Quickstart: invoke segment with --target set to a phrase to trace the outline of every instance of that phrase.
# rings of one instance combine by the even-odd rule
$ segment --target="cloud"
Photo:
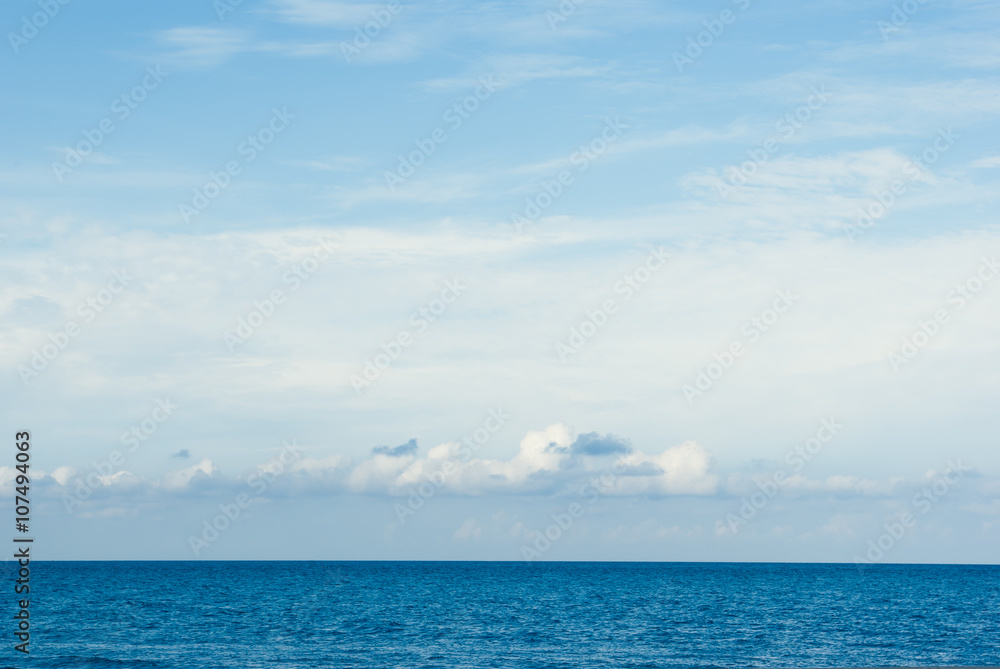
[[[696,442],[688,441],[677,446],[669,448],[658,454],[647,454],[635,451],[623,457],[622,461],[626,468],[625,474],[615,481],[613,494],[633,495],[640,494],[685,495],[714,495],[719,487],[719,477],[711,472],[713,461],[711,454]]]
[[[204,459],[198,464],[188,468],[166,474],[160,481],[160,485],[167,490],[181,490],[189,487],[193,484],[218,475],[218,470],[209,459]],[[119,474],[128,474],[128,472],[119,472]]]
[[[304,26],[329,28],[343,32],[339,37],[354,40],[355,32],[374,22],[382,27],[357,60],[374,62],[406,60],[433,48],[445,48],[470,39],[478,43],[491,45],[501,52],[493,60],[513,60],[566,59],[566,56],[543,54],[503,54],[513,45],[549,46],[555,40],[591,39],[612,34],[617,30],[661,24],[669,19],[654,2],[591,2],[573,17],[572,25],[562,25],[557,31],[550,25],[544,8],[533,2],[485,3],[440,2],[436,3],[404,3],[396,13],[389,12],[385,3],[346,2],[331,0],[273,0],[271,8],[263,12],[281,22]],[[532,64],[535,73],[523,72],[529,78],[553,76],[553,72],[541,73]],[[327,50],[311,44],[312,52],[301,55],[319,55]],[[579,72],[564,71],[554,76],[578,76]],[[340,57],[338,43],[330,43]],[[283,46],[282,50],[296,48]]]
[[[978,159],[970,163],[971,167],[979,169],[995,168],[1000,167],[1000,156],[993,156],[985,158]]]
[[[570,447],[572,452],[583,455],[606,455],[620,453],[628,453],[633,451],[627,439],[618,438],[611,434],[603,436],[596,432],[591,432],[579,435]]]
[[[161,31],[156,38],[160,43],[169,49],[163,56],[167,61],[180,66],[205,67],[217,65],[227,60],[234,55],[250,48],[249,38],[244,32],[236,29],[207,27],[179,27]]]
[[[375,495],[404,496],[430,481],[444,493],[461,496],[480,496],[488,494],[570,494],[589,478],[611,471],[612,455],[621,455],[616,470],[623,473],[608,493],[614,495],[657,494],[714,494],[718,478],[709,472],[712,456],[692,441],[651,456],[631,449],[626,439],[592,432],[575,437],[572,428],[556,423],[544,429],[528,432],[520,442],[518,451],[508,459],[471,459],[459,442],[448,442],[430,449],[425,458],[418,458],[415,438],[397,447],[375,447],[370,457],[354,463],[340,456],[318,459],[302,457],[288,464],[268,489],[274,494],[283,495],[294,491],[330,494],[345,491]],[[157,480],[148,481],[126,471],[98,478],[99,487],[137,494],[200,492],[212,487],[229,490],[240,486],[243,479],[224,477],[208,458],[195,465],[165,474]],[[58,485],[70,487],[81,477],[78,470],[61,468]],[[270,469],[263,465],[254,470],[255,476]],[[7,481],[0,467],[0,487]],[[584,463],[579,455],[589,456]]]
[[[390,488],[403,471],[415,460],[415,449],[398,455],[387,455],[383,453],[374,452],[371,459],[360,462],[349,471],[345,484],[348,489],[354,492],[377,494],[383,493]]]
[[[747,180],[745,185],[733,187],[729,200],[737,203],[758,202],[767,197],[788,197],[804,192],[832,197],[847,196],[858,198],[871,197],[869,192],[893,179],[904,177],[903,168],[909,157],[888,147],[858,151],[808,157],[783,155],[763,163]],[[718,173],[714,170],[690,174],[682,180],[682,184],[706,195],[718,203],[720,197],[716,187],[722,177],[727,185],[732,185],[731,176],[738,166],[727,166]],[[925,171],[916,180],[930,182],[933,178]]]
[[[385,4],[344,2],[313,0],[276,0],[273,4],[274,9],[265,12],[285,23],[334,29],[338,34],[335,40],[317,42],[269,41],[262,48],[295,57],[333,57],[344,61],[343,45],[354,43],[355,39],[364,40],[365,47],[351,55],[351,63],[373,63],[408,60],[428,48],[444,40],[446,33],[462,34],[454,29],[455,15],[447,12],[447,8],[435,8],[406,3],[394,12],[389,10]],[[416,28],[404,27],[403,22],[417,24]],[[405,12],[405,19],[396,18]]]
[[[417,439],[411,439],[404,444],[395,447],[381,446],[372,448],[372,453],[378,455],[385,455],[391,457],[401,457],[413,455],[418,451]]]
[[[188,449],[182,449],[169,456],[172,458],[186,459],[190,457],[190,453]]]
[[[279,161],[280,164],[307,168],[320,171],[328,171],[349,173],[360,172],[368,165],[368,161],[363,158],[355,156],[346,156],[333,155],[312,159],[292,159]]]
[[[271,499],[312,498],[350,493],[403,499],[427,487],[449,497],[520,496],[530,500],[543,496],[559,499],[589,499],[594,490],[606,499],[654,499],[679,496],[703,498],[705,504],[734,504],[732,500],[757,491],[756,478],[732,473],[723,485],[714,468],[714,456],[693,440],[650,454],[631,448],[625,439],[592,431],[578,436],[567,425],[557,424],[525,434],[516,453],[505,459],[469,459],[461,443],[447,442],[430,449],[425,457],[417,458],[415,439],[395,448],[374,449],[372,455],[355,463],[337,454],[323,458],[298,457],[277,470],[273,458],[238,477],[224,476],[209,459],[151,480],[123,470],[107,476],[63,466],[49,474],[37,471],[34,479],[38,496],[47,501],[77,495],[72,511],[80,517],[101,518],[163,504],[175,504],[186,497],[229,498],[241,492]],[[833,475],[813,480],[795,473],[780,486],[780,497],[793,504],[798,499],[849,504],[852,499],[877,498],[905,504],[913,494],[940,475],[930,470],[915,478],[868,479],[850,475]],[[468,517],[452,535],[455,540],[467,541],[495,534],[502,524],[502,534],[517,538],[527,533],[526,524],[500,511],[486,526]],[[991,480],[964,509],[971,514],[993,516],[999,507],[996,499],[997,483]],[[686,529],[657,522],[620,536],[639,540],[647,536],[666,539],[688,536]],[[12,494],[16,469],[0,466],[0,494]],[[842,539],[852,532],[843,522],[831,522],[819,531]],[[267,481],[265,490],[247,487],[254,479]],[[93,490],[79,497],[82,480]],[[724,526],[716,533],[725,536]]]
[[[793,496],[811,493],[822,493],[845,497],[890,497],[895,491],[896,486],[904,480],[900,478],[891,478],[883,481],[846,475],[834,475],[821,479],[811,479],[797,474],[790,477],[782,487],[789,494]]]
[[[76,468],[67,466],[63,466],[58,468],[52,472],[51,476],[60,486],[65,486],[76,472]],[[6,481],[0,480],[0,483],[6,483]]]
[[[384,4],[344,2],[337,0],[276,0],[274,12],[282,21],[301,24],[329,26],[344,28],[352,28],[371,20],[374,13],[385,10]]]
[[[56,324],[65,317],[65,310],[58,303],[39,295],[14,298],[4,313],[4,320],[12,324],[27,325],[42,323]]]
[[[508,459],[468,459],[459,443],[445,443],[431,449],[425,458],[416,458],[417,444],[415,438],[397,447],[375,447],[370,457],[354,463],[338,454],[320,459],[305,457],[295,459],[277,472],[271,466],[273,459],[251,471],[252,477],[268,473],[275,477],[267,490],[280,495],[294,490],[331,493],[344,491],[393,496],[406,495],[415,487],[435,478],[443,481],[443,491],[454,495],[513,494],[529,492],[556,493],[567,483],[601,470],[583,466],[573,457],[572,446],[576,445],[577,454],[586,453],[596,457],[618,453],[628,447],[626,441],[610,435],[601,438],[595,431],[574,439],[573,431],[565,425],[557,424],[544,429],[530,432],[521,440],[517,453]],[[211,490],[232,490],[243,485],[251,476],[225,477],[211,460],[203,459],[195,465],[166,473],[156,479],[147,479],[125,470],[108,475],[67,466],[58,468],[50,476],[40,471],[35,477],[50,489],[70,493],[82,486],[99,491],[97,498],[118,495],[147,498],[158,493],[173,495]],[[632,477],[651,475],[667,483],[653,487],[662,491],[672,490],[689,491],[692,486],[678,483],[694,474],[698,467],[691,468],[669,448],[663,455],[647,457],[660,463],[656,469],[643,472],[641,462],[629,472]],[[12,485],[17,472],[13,468],[0,467],[0,491]],[[171,457],[188,457],[189,453],[184,449]],[[441,479],[443,470],[451,472]]]
[[[902,477],[891,477],[883,480],[849,475],[831,475],[821,478],[811,478],[802,474],[797,473],[784,476],[779,487],[782,496],[792,499],[807,497],[848,499],[859,498],[876,498],[887,499],[903,493],[911,492],[922,483],[933,478],[933,473],[919,478],[909,479]],[[747,497],[773,485],[774,472],[764,475],[749,476],[737,473],[730,474],[722,487],[724,494],[737,498]]]
[[[903,185],[903,195],[895,199],[885,216],[886,221],[928,204],[953,204],[992,197],[985,188],[978,189],[958,183],[953,175],[940,165],[931,165],[917,170],[908,156],[892,148],[883,147],[871,149],[805,157],[792,154],[778,156],[756,166],[749,177],[740,175],[735,165],[692,172],[682,176],[678,183],[693,196],[703,201],[705,207],[722,217],[736,215],[772,227],[791,226],[841,234],[846,225],[857,223],[859,212],[870,206],[877,194],[881,194],[895,181]]]
[[[272,489],[322,495],[347,492],[404,497],[450,462],[456,467],[439,492],[459,496],[572,494],[620,454],[627,468],[609,495],[716,494],[714,462],[729,463],[762,454],[740,452],[742,434],[757,432],[781,439],[788,431],[759,417],[762,406],[778,397],[796,416],[808,414],[850,392],[859,399],[858,421],[881,411],[902,422],[905,418],[889,399],[911,385],[888,370],[884,355],[944,301],[955,282],[975,271],[984,249],[999,248],[997,234],[942,235],[889,247],[876,241],[851,247],[818,236],[778,242],[678,247],[670,264],[590,342],[573,366],[553,366],[550,346],[611,291],[611,286],[646,253],[605,252],[618,229],[602,220],[600,230],[582,226],[566,236],[541,239],[523,247],[504,235],[442,229],[411,230],[340,229],[336,259],[318,269],[301,289],[292,293],[280,278],[292,264],[301,264],[325,229],[162,235],[147,232],[73,235],[57,249],[18,246],[18,268],[0,293],[0,311],[17,310],[18,322],[0,318],[0,360],[12,377],[69,317],[87,328],[30,386],[58,398],[91,392],[107,399],[103,420],[113,441],[149,411],[135,402],[137,391],[163,393],[217,414],[231,411],[234,397],[245,412],[287,422],[282,430],[307,430],[314,444],[337,428],[320,410],[332,396],[350,411],[375,411],[404,397],[416,413],[438,413],[441,425],[460,425],[498,394],[533,408],[517,432],[465,459],[459,442],[424,442],[410,415],[391,424],[395,434],[421,439],[420,452],[371,452],[372,442],[354,451],[341,443],[320,447]],[[978,397],[979,387],[952,383],[954,376],[995,371],[997,319],[995,280],[915,359],[910,368],[928,376],[915,405],[947,417]],[[698,444],[675,451],[684,437],[662,443],[663,426],[648,418],[665,404],[678,422],[670,434],[702,434],[678,389],[737,337],[742,323],[770,304],[775,288],[792,286],[803,299],[734,366],[703,404],[727,417],[727,437],[714,440],[711,455]],[[386,338],[408,325],[406,318],[440,290],[441,266],[460,268],[473,300],[457,303],[379,380],[371,395],[355,398],[347,381]],[[239,484],[240,454],[259,436],[247,431],[221,435],[211,455],[172,425],[152,437],[164,456],[186,447],[200,454],[195,461],[161,459],[174,465],[193,465],[204,455],[228,475],[190,472],[173,494]],[[860,466],[855,470],[814,472],[815,481],[794,482],[794,494],[844,498],[876,494],[885,483]],[[289,299],[235,355],[228,355],[219,333],[233,330],[252,304],[276,288],[284,289]],[[110,268],[135,267],[136,282],[87,325],[76,315],[77,305],[106,286]],[[629,435],[572,431],[597,410],[611,425],[630,425]],[[54,451],[54,465],[88,463],[67,449]],[[898,467],[895,446],[864,442]],[[153,392],[146,380],[166,367],[172,371]],[[845,173],[878,172],[874,156]],[[570,397],[569,408],[546,406],[549,395]],[[600,455],[591,449],[613,448],[612,439],[634,449]],[[531,383],[510,375],[509,369],[533,369]],[[82,414],[76,419],[95,434],[100,428]],[[95,438],[86,445],[97,458],[103,445]],[[150,475],[149,494],[167,492]],[[557,409],[567,426],[544,420]],[[911,460],[928,462],[928,445]],[[826,480],[829,474],[856,476],[856,480]],[[123,495],[125,479],[108,487]],[[331,330],[337,332],[338,346],[329,346]],[[398,449],[403,440],[378,442]]]

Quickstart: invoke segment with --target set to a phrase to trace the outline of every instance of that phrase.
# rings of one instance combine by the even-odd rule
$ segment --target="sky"
[[[0,7],[3,101],[0,105],[0,416],[7,432],[31,431],[35,550],[40,559],[400,559],[853,562],[994,562],[1000,545],[1000,470],[995,407],[1000,395],[1000,229],[995,218],[1000,171],[998,5],[974,0],[665,2],[581,0],[356,3],[325,0],[180,0],[171,3],[17,0]],[[13,513],[14,451],[0,469],[5,513]]]

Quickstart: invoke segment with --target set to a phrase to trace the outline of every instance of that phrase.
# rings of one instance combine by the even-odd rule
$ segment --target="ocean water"
[[[3,633],[5,666],[168,669],[285,667],[430,668],[755,667],[1000,665],[1000,567],[879,565],[861,572],[852,565],[686,563],[282,562],[45,562],[32,564],[32,655],[27,659],[14,652],[11,617]]]

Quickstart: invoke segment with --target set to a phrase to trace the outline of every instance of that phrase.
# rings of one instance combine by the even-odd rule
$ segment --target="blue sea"
[[[710,563],[316,562],[44,562],[31,564],[32,653],[29,658],[15,656],[11,616],[3,633],[6,666],[137,669],[358,667],[439,668],[747,667],[1000,666],[1000,566],[877,565],[860,572],[854,565]]]

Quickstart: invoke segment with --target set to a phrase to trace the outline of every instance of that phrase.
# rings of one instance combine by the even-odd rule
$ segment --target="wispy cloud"
[[[353,156],[323,156],[313,159],[304,159],[282,160],[281,164],[298,167],[302,167],[320,171],[352,173],[360,172],[370,165],[370,160],[364,158]]]
[[[293,23],[322,26],[332,26],[342,28],[352,28],[363,24],[372,19],[372,14],[377,11],[385,11],[384,4],[370,3],[346,2],[335,0],[276,0],[273,4],[273,12],[280,20]]]
[[[237,54],[254,48],[252,40],[247,32],[239,29],[214,27],[179,27],[161,31],[157,36],[157,41],[167,50],[162,54],[165,61],[177,66],[198,67],[208,67],[221,64]]]

